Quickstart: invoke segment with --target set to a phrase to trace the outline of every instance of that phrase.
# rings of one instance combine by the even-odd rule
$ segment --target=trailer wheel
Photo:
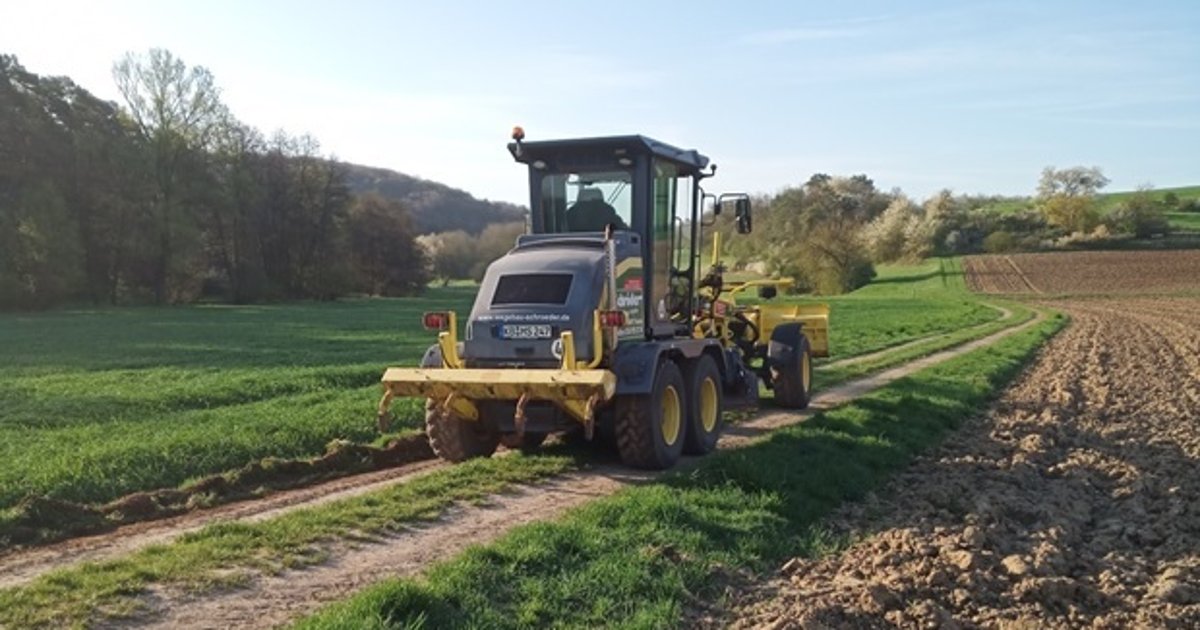
[[[647,395],[630,395],[617,397],[615,425],[618,450],[624,463],[631,467],[657,470],[669,468],[675,464],[681,455],[685,439],[687,406],[684,380],[678,366],[669,359],[659,364],[651,393]]]
[[[482,418],[477,421],[467,420],[450,411],[445,409],[432,400],[427,400],[426,410],[426,433],[434,453],[442,459],[452,462],[461,462],[469,459],[489,456],[494,453],[500,441],[500,434]]]
[[[709,355],[703,355],[699,359],[686,363],[684,371],[688,399],[687,430],[685,437],[684,452],[695,455],[707,454],[716,448],[717,442],[723,429],[723,390],[720,373],[714,359]]]
[[[501,436],[500,443],[509,449],[515,450],[519,450],[524,453],[532,453],[536,452],[546,439],[548,434],[540,432],[526,432],[519,436],[515,433],[506,433]]]
[[[811,393],[812,369],[811,351],[808,340],[798,329],[793,331],[780,326],[772,336],[772,346],[779,344],[789,347],[790,351],[784,352],[778,360],[772,361],[771,372],[776,404],[786,408],[803,409],[809,405]]]

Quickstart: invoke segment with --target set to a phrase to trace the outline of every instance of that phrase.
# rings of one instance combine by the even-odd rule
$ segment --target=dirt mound
[[[741,590],[735,597],[735,627],[862,628],[889,627],[1200,627],[1200,425],[1200,300],[1162,299],[1055,304],[1073,314],[1073,325],[1050,343],[1037,363],[986,416],[972,422],[873,497],[842,510],[832,522],[834,532],[859,541],[844,551],[819,560],[792,559],[772,581]]]
[[[260,496],[269,491],[297,487],[338,476],[388,468],[432,458],[432,453],[423,434],[390,441],[384,448],[337,440],[330,443],[321,457],[302,459],[265,458],[228,473],[207,477],[178,488],[134,493],[100,506],[85,505],[39,496],[26,498],[0,524],[0,548],[43,543],[68,537],[109,531],[125,524],[167,517],[195,509]]]

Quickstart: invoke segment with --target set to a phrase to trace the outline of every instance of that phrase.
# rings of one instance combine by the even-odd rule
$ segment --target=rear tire
[[[707,454],[715,449],[723,428],[723,409],[724,401],[721,377],[715,360],[709,355],[703,355],[699,359],[686,363],[684,376],[687,387],[688,410],[687,415],[687,430],[685,438],[684,453],[695,455]]]
[[[452,462],[460,462],[470,459],[490,456],[494,453],[500,442],[500,434],[482,418],[476,421],[467,420],[448,410],[444,410],[434,400],[427,400],[426,410],[426,433],[434,453],[442,459]]]
[[[669,468],[677,462],[682,452],[686,433],[686,390],[683,377],[678,366],[670,360],[665,360],[658,366],[651,393],[647,395],[630,395],[617,397],[615,425],[618,450],[624,463],[635,468],[658,470]]]
[[[801,333],[789,360],[771,366],[775,402],[780,406],[793,409],[804,409],[809,405],[811,394],[812,370],[811,352],[807,338]]]

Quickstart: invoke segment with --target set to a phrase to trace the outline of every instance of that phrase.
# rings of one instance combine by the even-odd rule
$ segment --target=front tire
[[[693,455],[703,455],[715,450],[723,427],[723,391],[720,374],[715,360],[709,355],[703,355],[698,359],[687,364],[684,373],[688,395],[687,432],[685,437],[684,452]]]
[[[775,401],[782,407],[794,409],[804,409],[808,407],[811,398],[812,366],[811,350],[807,338],[802,334],[797,334],[796,338],[790,340],[793,344],[793,349],[787,360],[773,364],[771,369]]]
[[[500,434],[483,419],[472,421],[461,417],[430,399],[426,406],[426,433],[433,451],[441,459],[452,462],[460,462],[475,458],[487,457],[493,454],[500,442]]]
[[[618,450],[624,463],[635,468],[658,470],[669,468],[677,462],[682,452],[686,433],[686,390],[682,373],[677,365],[669,360],[664,360],[658,367],[651,393],[647,395],[630,395],[619,397],[616,402],[616,433]]]

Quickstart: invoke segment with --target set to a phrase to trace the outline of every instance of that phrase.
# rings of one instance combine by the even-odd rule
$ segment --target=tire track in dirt
[[[1044,292],[1031,282],[1029,278],[1022,270],[1012,258],[1011,256],[1005,256],[1004,259],[1020,279],[1023,284],[1031,291],[1040,294]]]
[[[295,509],[318,506],[330,502],[353,497],[387,487],[399,482],[413,479],[444,466],[440,461],[430,460],[390,469],[346,477],[302,488],[278,492],[257,500],[237,502],[169,518],[123,526],[111,532],[77,538],[42,546],[13,550],[0,555],[0,589],[17,586],[55,569],[83,562],[103,560],[132,552],[150,545],[164,543],[217,522],[239,521],[248,522],[266,520]]]
[[[490,542],[512,527],[556,517],[571,508],[611,493],[629,484],[647,480],[653,475],[607,465],[586,474],[571,474],[491,498],[485,505],[452,508],[439,521],[410,527],[408,531],[351,547],[342,541],[328,551],[334,559],[316,568],[257,578],[251,588],[204,596],[188,596],[157,590],[144,600],[151,621],[144,623],[145,618],[115,624],[111,627],[187,628],[200,629],[274,627],[316,609],[325,603],[344,598],[354,592],[389,577],[416,574],[431,563],[450,558],[470,546]]]
[[[859,540],[844,551],[817,560],[793,559],[768,581],[738,586],[729,615],[709,623],[739,627],[807,628],[966,627],[1059,628],[1200,627],[1200,447],[1200,410],[1196,350],[1200,345],[1200,299],[1078,300],[1053,305],[1072,314],[1072,324],[1045,347],[1036,362],[986,415],[973,420],[875,494],[840,511],[826,523],[834,532]]]

